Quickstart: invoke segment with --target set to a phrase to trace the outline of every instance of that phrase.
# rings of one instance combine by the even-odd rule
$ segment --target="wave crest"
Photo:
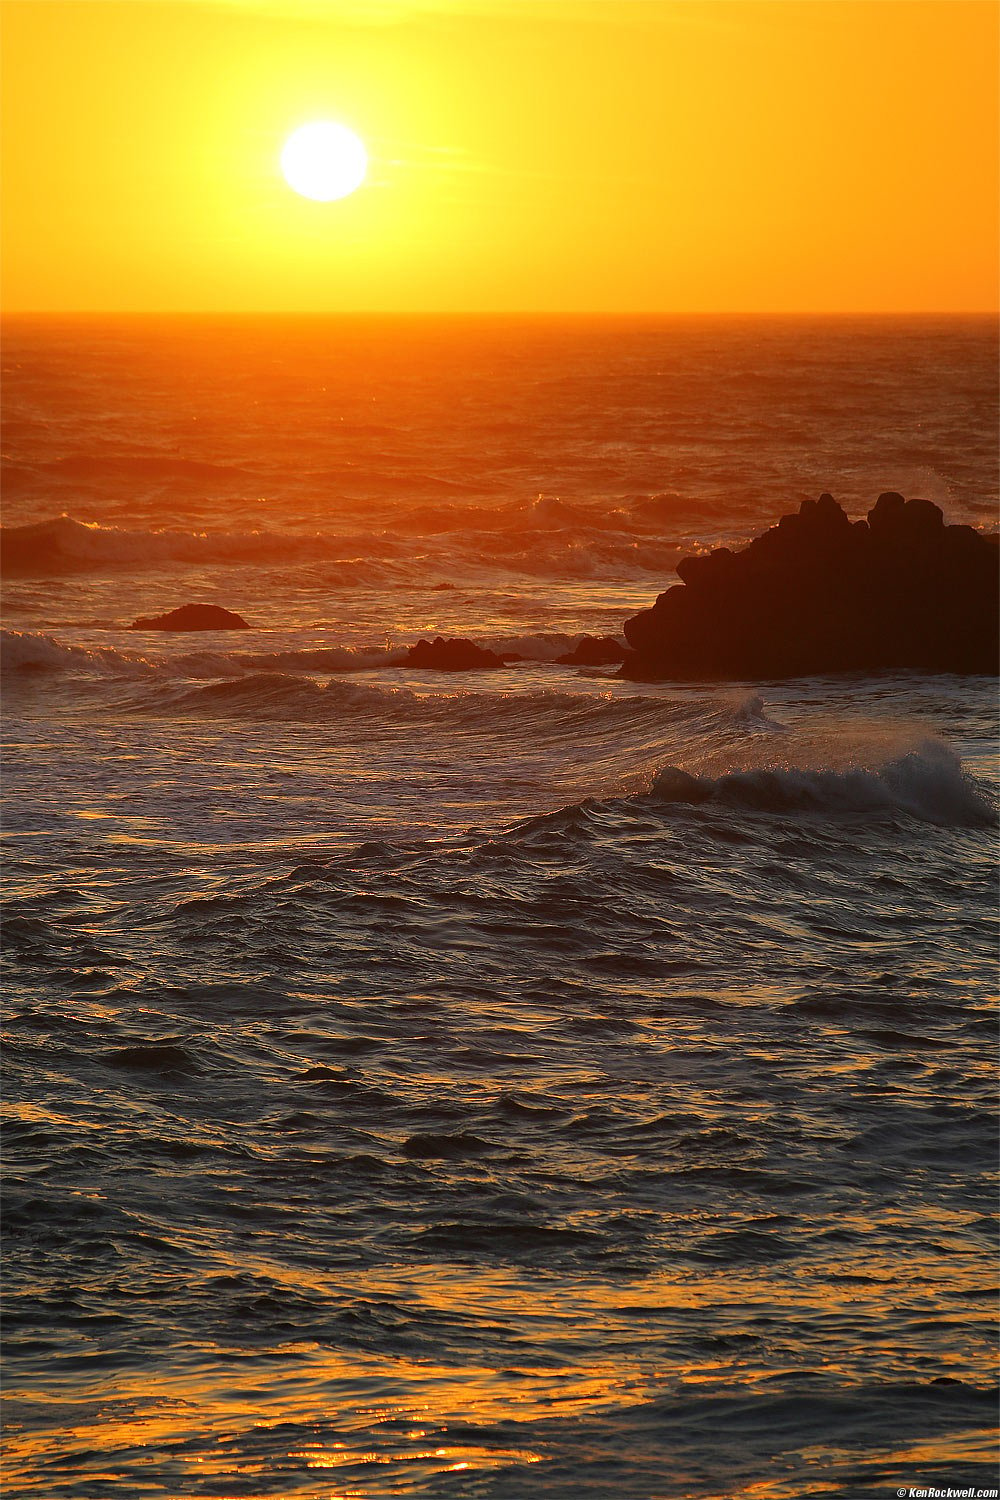
[[[534,577],[589,578],[670,573],[682,552],[677,543],[630,529],[622,512],[592,513],[584,524],[554,505],[531,515],[527,526],[519,510],[509,511],[489,526],[480,518],[463,527],[457,513],[450,513],[448,526],[407,527],[399,517],[385,517],[369,529],[316,531],[254,530],[215,531],[135,529],[84,522],[66,514],[41,521],[0,528],[3,575],[14,577],[40,577],[130,569],[134,571],[195,564],[200,566],[321,564],[338,569],[339,583],[374,587],[410,578],[426,583],[427,576],[469,579],[482,575],[486,558],[490,572],[499,569]],[[414,550],[413,536],[424,536],[424,546]]]
[[[81,671],[103,676],[112,675],[131,676],[154,674],[157,668],[140,654],[125,653],[109,647],[92,649],[63,645],[46,634],[5,630],[0,633],[0,669],[4,674],[13,673]]]
[[[262,531],[208,532],[173,530],[128,529],[81,522],[66,514],[42,522],[0,528],[4,576],[44,576],[120,569],[152,569],[179,564],[217,565],[328,562],[345,570],[342,582],[376,585],[396,577],[388,557],[399,549],[390,539],[374,536],[330,536]]]
[[[790,767],[761,767],[727,772],[716,777],[694,775],[674,765],[663,767],[654,778],[650,794],[662,803],[711,804],[775,813],[813,812],[881,818],[904,814],[932,823],[949,826],[994,826],[997,815],[983,788],[963,771],[959,757],[940,741],[928,740],[879,766],[842,769]]]

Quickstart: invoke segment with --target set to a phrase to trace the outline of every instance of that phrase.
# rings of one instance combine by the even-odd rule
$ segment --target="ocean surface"
[[[451,1500],[783,1500],[996,1484],[996,696],[992,680],[912,674],[648,686],[552,663],[585,633],[611,635],[669,584],[681,555],[750,536],[826,489],[858,517],[888,488],[938,501],[950,521],[997,525],[997,359],[994,327],[972,320],[275,320],[11,321],[4,334],[6,526],[24,527],[5,586],[6,1499],[425,1496]],[[400,664],[401,648],[441,633],[523,655],[500,672],[418,673]],[[186,635],[129,630],[130,621],[194,601],[240,611],[250,630]]]

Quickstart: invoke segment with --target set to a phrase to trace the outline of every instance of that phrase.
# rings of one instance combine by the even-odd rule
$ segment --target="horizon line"
[[[888,318],[934,318],[959,317],[1000,319],[1000,308],[834,309],[757,309],[735,308],[709,309],[583,309],[416,308],[282,308],[139,307],[119,308],[95,307],[0,308],[0,318],[96,317],[391,317],[436,318],[590,318],[594,319],[627,318],[839,318],[881,317]]]

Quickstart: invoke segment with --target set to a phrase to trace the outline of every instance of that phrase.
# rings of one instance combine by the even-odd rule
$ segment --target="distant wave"
[[[679,560],[725,544],[742,545],[764,520],[747,506],[675,501],[673,496],[637,498],[623,503],[567,503],[553,496],[500,504],[445,502],[413,506],[344,501],[331,494],[312,497],[311,505],[330,518],[326,529],[258,529],[254,524],[222,530],[139,528],[84,522],[68,514],[0,529],[0,568],[7,577],[27,577],[166,569],[193,565],[216,567],[247,565],[259,568],[320,565],[337,571],[334,581],[345,586],[409,585],[421,588],[446,580],[459,587],[472,587],[490,573],[516,574],[520,578],[573,580],[670,578]]]
[[[90,648],[63,645],[48,635],[0,631],[0,663],[5,674],[71,674],[84,689],[89,680],[96,690],[107,678],[143,679],[142,692],[127,705],[134,712],[273,718],[317,722],[360,711],[394,721],[402,716],[488,736],[501,727],[525,737],[542,728],[569,743],[582,733],[635,727],[654,738],[690,723],[698,723],[705,734],[724,727],[744,733],[754,716],[742,698],[708,708],[694,701],[681,703],[635,693],[566,693],[556,686],[525,691],[516,685],[516,666],[488,690],[465,688],[448,677],[419,687],[391,682],[365,685],[340,674],[399,667],[405,651],[376,648],[321,647],[271,652],[178,651],[154,657],[108,647]],[[534,660],[543,661],[575,636],[510,637],[533,651]]]
[[[38,523],[0,528],[3,573],[8,576],[38,576],[107,570],[161,568],[179,564],[209,565],[307,563],[319,560],[335,564],[344,570],[343,582],[375,585],[394,581],[395,573],[387,556],[356,556],[358,552],[387,554],[399,549],[383,539],[323,536],[267,531],[211,532],[129,529],[86,523],[66,515]]]
[[[133,710],[161,715],[205,714],[258,720],[275,719],[307,722],[336,716],[341,717],[357,713],[381,713],[392,706],[393,697],[409,698],[405,690],[385,690],[334,678],[326,685],[305,678],[274,671],[197,685],[169,684],[151,696],[144,696],[130,705]]]
[[[137,455],[76,453],[54,460],[36,462],[32,467],[40,472],[73,479],[112,476],[160,477],[201,481],[219,477],[256,481],[255,475],[246,468],[217,462],[180,457],[173,455],[141,454]]]
[[[107,647],[88,648],[61,644],[48,634],[0,630],[0,668],[5,672],[34,671],[64,671],[133,674],[138,667],[161,676],[200,678],[241,677],[252,673],[333,674],[399,666],[404,663],[408,647],[352,647],[329,645],[272,651],[173,650],[153,661],[136,652]],[[485,636],[480,643],[488,649],[520,655],[528,661],[547,662],[573,649],[583,636],[560,633]],[[176,648],[192,638],[170,637],[171,645]]]
[[[88,648],[61,644],[46,634],[3,630],[0,634],[0,668],[6,673],[67,671],[86,674],[132,676],[138,673],[161,677],[198,678],[242,677],[254,673],[286,674],[292,671],[321,674],[374,669],[398,664],[405,655],[405,649],[354,648],[333,646],[269,652],[186,651],[152,660],[139,653],[108,647]]]
[[[326,683],[280,671],[268,671],[207,683],[164,683],[132,704],[136,711],[206,713],[244,717],[271,716],[279,708],[287,719],[318,721],[357,711],[394,720],[403,717],[488,737],[504,728],[525,738],[543,727],[568,742],[585,733],[636,726],[663,733],[694,721],[704,725],[712,717],[696,704],[679,704],[655,697],[575,694],[554,690],[516,691],[465,689],[448,682],[441,688],[415,690],[411,685],[365,684],[334,677]]]
[[[99,675],[132,676],[156,673],[156,667],[139,653],[122,652],[113,648],[88,648],[64,645],[45,634],[3,630],[0,634],[0,669],[4,673],[49,673],[73,671]]]
[[[337,582],[350,586],[376,586],[401,582],[425,583],[429,578],[476,579],[486,570],[499,569],[533,577],[587,578],[671,572],[682,552],[678,544],[624,527],[622,512],[592,513],[585,524],[568,521],[557,509],[533,511],[526,517],[516,507],[482,530],[472,517],[453,516],[449,525],[358,531],[300,532],[273,530],[196,531],[175,529],[134,529],[83,522],[67,514],[44,521],[0,528],[3,575],[11,577],[38,577],[123,570],[137,571],[189,565],[210,566],[252,565],[257,567],[322,564],[337,568]]]

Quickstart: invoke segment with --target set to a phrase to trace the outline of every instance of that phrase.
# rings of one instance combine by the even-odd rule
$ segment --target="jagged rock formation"
[[[625,648],[612,636],[584,636],[574,648],[555,658],[557,666],[609,666],[625,660]]]
[[[752,678],[909,668],[935,672],[994,673],[998,670],[998,554],[996,542],[966,525],[945,526],[941,510],[930,501],[883,493],[866,519],[852,522],[829,493],[803,505],[737,553],[724,547],[706,556],[686,558],[676,568],[682,582],[658,596],[654,606],[627,621],[623,631],[632,649],[620,674],[634,680]]]
[[[601,666],[621,663],[625,659],[626,653],[623,647],[611,637],[596,637],[584,635],[573,651],[566,653],[555,658],[556,664],[579,666]]]
[[[458,671],[502,668],[506,664],[505,658],[490,650],[478,646],[470,640],[463,638],[447,638],[438,637],[432,642],[423,639],[410,649],[402,665],[424,669],[447,671]]]
[[[141,617],[135,620],[129,628],[139,630],[155,630],[184,632],[225,630],[250,628],[248,624],[240,615],[219,606],[200,604],[189,604],[173,610],[163,615],[154,617]]]

